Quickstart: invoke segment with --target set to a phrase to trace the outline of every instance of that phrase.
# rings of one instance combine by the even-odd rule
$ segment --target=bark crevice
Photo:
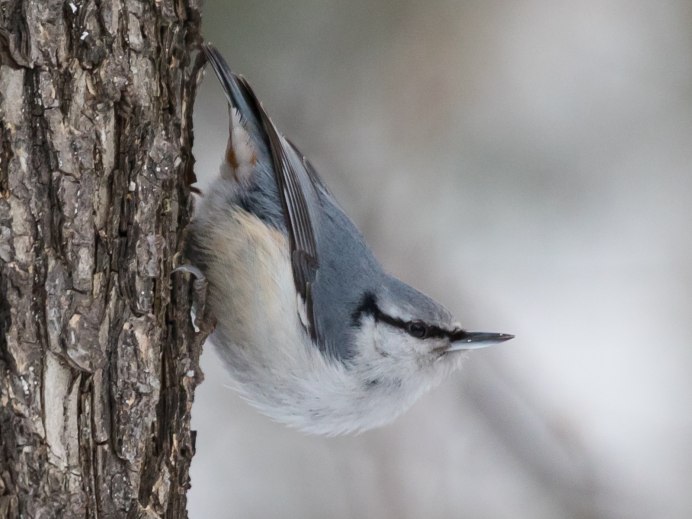
[[[191,115],[198,75],[199,5],[195,0],[104,0],[27,2],[8,0],[0,12],[0,517],[185,517],[190,462],[194,451],[194,434],[190,429],[190,412],[195,386],[202,380],[198,360],[205,331],[192,322],[191,311],[200,289],[188,273],[174,271],[193,204],[189,185],[194,182]]]

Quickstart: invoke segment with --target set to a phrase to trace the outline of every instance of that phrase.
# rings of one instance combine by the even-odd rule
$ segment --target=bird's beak
[[[500,333],[476,332],[458,331],[452,335],[450,347],[445,350],[445,353],[457,351],[479,349],[483,348],[512,339],[515,335]]]

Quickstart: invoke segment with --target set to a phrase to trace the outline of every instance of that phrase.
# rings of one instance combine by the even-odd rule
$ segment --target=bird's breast
[[[210,301],[212,313],[217,316],[217,333],[223,337],[224,342],[243,348],[270,348],[285,347],[290,343],[302,340],[293,278],[289,260],[287,238],[282,232],[266,224],[254,215],[238,208],[234,208],[222,215],[217,215],[219,223],[210,227],[212,235],[207,237],[208,253],[217,256],[209,262],[206,274],[210,289]]]

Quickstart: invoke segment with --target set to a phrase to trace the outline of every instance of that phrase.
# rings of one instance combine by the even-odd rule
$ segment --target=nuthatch
[[[359,232],[306,158],[278,131],[245,79],[233,73],[215,47],[204,45],[204,51],[222,85],[229,104],[229,139],[218,176],[204,199],[189,229],[187,257],[208,279],[207,303],[217,322],[213,339],[238,391],[251,404],[275,420],[312,433],[333,435],[372,428],[389,422],[413,404],[416,399],[461,365],[461,352],[512,339],[508,334],[469,332],[461,328],[443,306],[399,280],[385,273]]]

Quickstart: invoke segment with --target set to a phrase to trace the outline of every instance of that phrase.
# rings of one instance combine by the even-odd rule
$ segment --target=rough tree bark
[[[197,75],[191,60],[199,41],[199,4],[194,0],[0,0],[0,441],[0,518],[11,517],[184,517],[194,439],[189,422],[194,388],[201,379],[198,362],[203,335],[192,321],[196,291],[188,274],[173,271],[191,209],[192,143],[191,114]]]

